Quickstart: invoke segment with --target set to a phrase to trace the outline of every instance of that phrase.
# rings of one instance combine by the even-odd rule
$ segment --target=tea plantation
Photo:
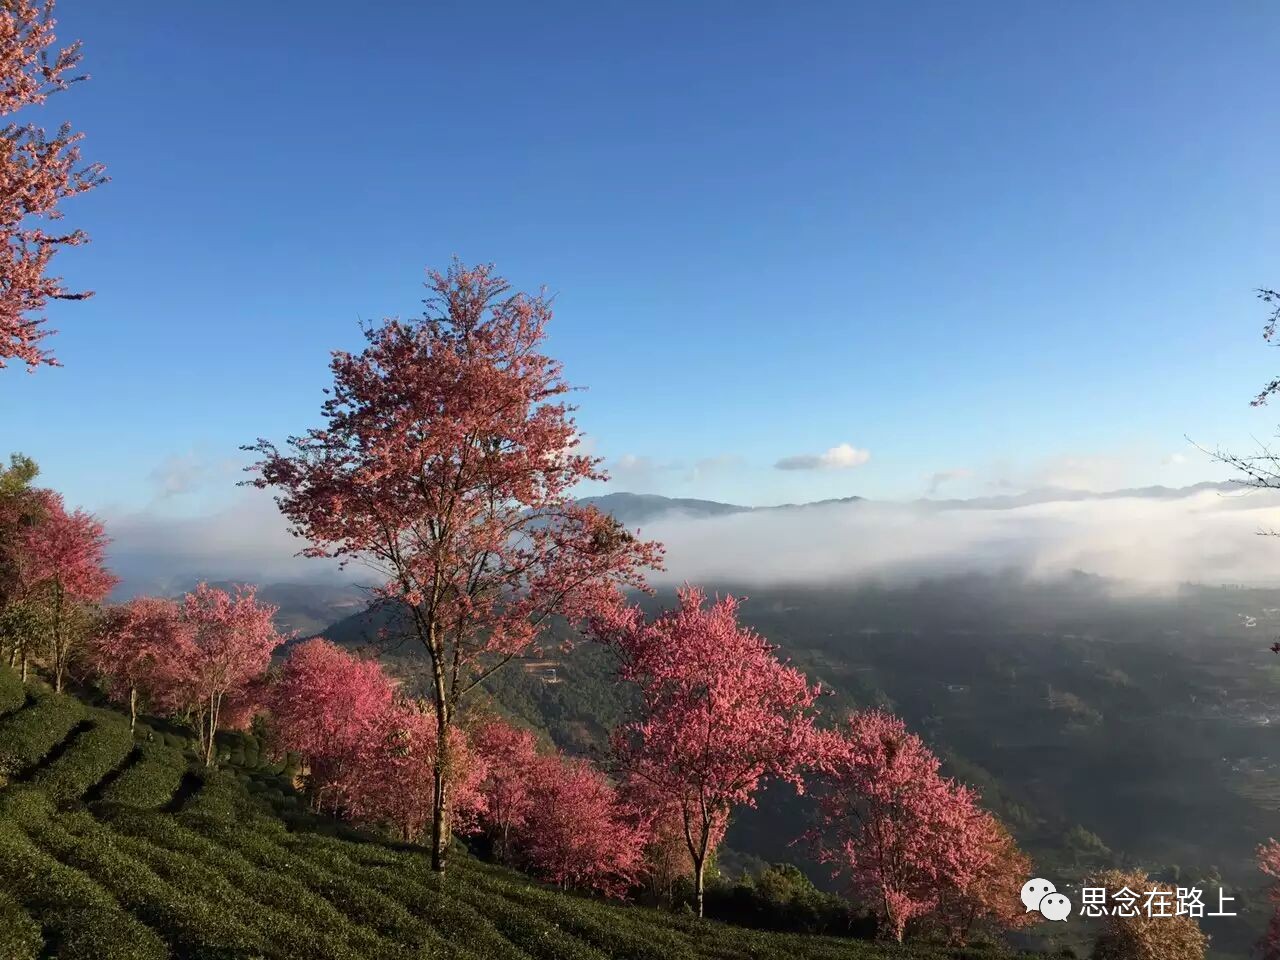
[[[290,771],[264,762],[252,737],[227,737],[223,770],[211,772],[192,766],[183,735],[142,724],[132,736],[125,717],[34,685],[25,688],[11,672],[0,668],[0,960],[158,960],[162,958],[308,960],[402,960],[437,957],[464,960],[601,960],[605,958],[836,960],[991,956],[982,950],[952,951],[926,947],[886,948],[861,940],[764,933],[645,908],[609,904],[542,887],[521,874],[481,862],[460,849],[446,878],[432,874],[424,853],[310,815],[290,784]]]

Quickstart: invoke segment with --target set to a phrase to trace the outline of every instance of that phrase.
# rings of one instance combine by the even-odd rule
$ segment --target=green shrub
[[[19,675],[14,671],[0,664],[0,716],[13,712],[21,708],[26,703],[26,692]]]
[[[102,792],[100,799],[106,802],[124,804],[145,808],[156,808],[167,804],[173,797],[187,768],[187,761],[181,752],[170,747],[160,740],[148,740],[135,747],[132,761]]]
[[[58,802],[66,802],[78,799],[121,763],[130,753],[132,746],[132,733],[124,721],[107,716],[94,720],[93,726],[77,735],[65,751],[49,765],[37,771],[30,782],[45,791]]]
[[[79,701],[70,697],[40,690],[32,692],[32,701],[28,706],[0,719],[0,776],[12,776],[39,762],[56,746],[85,718],[85,708]]]
[[[14,960],[38,960],[44,948],[44,942],[39,924],[35,922],[23,907],[4,893],[0,893],[0,956]]]

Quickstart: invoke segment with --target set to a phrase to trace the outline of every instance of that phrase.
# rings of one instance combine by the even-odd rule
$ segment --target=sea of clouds
[[[873,579],[895,581],[953,573],[1018,571],[1044,579],[1079,571],[1110,578],[1138,589],[1161,589],[1182,583],[1280,585],[1280,537],[1259,535],[1280,528],[1280,493],[1273,491],[1226,491],[1209,489],[1178,496],[1130,496],[1096,499],[1052,499],[1016,506],[858,501],[698,518],[672,513],[643,524],[642,534],[667,544],[667,570],[655,580],[746,584],[824,583]],[[213,514],[182,517],[147,511],[103,516],[113,541],[109,561],[123,579],[121,594],[178,587],[198,579],[279,582],[346,579],[369,582],[373,574],[357,566],[340,575],[333,562],[296,557],[302,542],[290,536],[270,497],[248,490],[239,499]]]

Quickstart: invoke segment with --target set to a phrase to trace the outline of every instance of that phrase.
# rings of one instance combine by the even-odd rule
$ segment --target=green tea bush
[[[251,893],[259,903],[288,917],[290,927],[303,926],[306,940],[322,939],[328,949],[347,949],[352,955],[372,958],[409,956],[401,947],[351,923],[345,915],[290,874],[288,860],[280,862],[274,871],[260,869],[243,856],[220,845],[183,826],[174,817],[128,808],[105,808],[101,814],[112,830],[147,842],[216,870],[237,889]],[[309,955],[301,940],[294,943],[299,956]]]
[[[222,904],[191,895],[179,885],[167,881],[143,864],[121,851],[102,828],[96,826],[86,814],[67,814],[33,831],[33,837],[42,848],[66,865],[75,867],[116,898],[133,916],[165,938],[178,956],[195,960],[227,960],[231,957],[261,957],[267,955],[267,944],[260,934],[250,930]]]
[[[182,809],[229,821],[235,821],[259,815],[265,811],[264,805],[252,797],[245,785],[232,771],[198,767],[194,772],[199,781],[199,787],[186,801]]]
[[[365,960],[365,954],[345,943],[345,937],[337,938],[327,937],[294,914],[293,904],[283,910],[273,909],[264,894],[276,881],[276,877],[259,875],[243,890],[216,867],[199,858],[174,852],[136,837],[117,835],[114,841],[119,848],[153,871],[186,899],[215,903],[261,937],[265,945],[264,955],[271,960]]]
[[[525,955],[504,937],[485,914],[467,903],[464,898],[467,879],[448,874],[443,877],[428,871],[425,875],[406,869],[415,859],[388,852],[383,865],[363,865],[351,855],[356,844],[307,836],[289,837],[289,851],[331,872],[359,879],[367,886],[401,903],[415,915],[424,919],[450,943],[465,943],[469,950],[485,958],[517,960]]]
[[[928,943],[891,947],[853,938],[770,932],[562,893],[506,868],[477,860],[458,845],[447,875],[435,874],[422,847],[391,842],[300,807],[288,773],[289,762],[270,762],[256,736],[228,735],[224,752],[240,756],[244,767],[219,771],[188,767],[184,739],[160,719],[132,746],[120,720],[43,691],[32,691],[28,704],[0,718],[0,754],[25,781],[0,788],[0,958],[81,960],[482,960],[973,960],[1009,960],[991,948],[950,950]],[[787,873],[759,879],[740,908],[813,929],[815,892]],[[92,801],[87,808],[60,802],[83,796]],[[5,702],[5,679],[0,669],[0,703]]]
[[[23,907],[4,893],[0,892],[0,956],[14,960],[38,960],[44,948],[44,942],[40,926]]]
[[[12,776],[39,762],[73,730],[85,718],[85,708],[78,699],[41,690],[33,690],[29,706],[0,719],[0,776]]]
[[[432,927],[415,916],[398,901],[361,882],[359,878],[330,870],[273,840],[268,832],[242,828],[216,818],[184,815],[182,819],[200,834],[240,853],[253,864],[265,870],[285,873],[322,896],[354,921],[374,930],[387,939],[412,949],[419,955],[458,955]],[[281,841],[288,843],[288,836],[281,830],[277,835]]]
[[[110,803],[125,804],[143,808],[158,808],[169,802],[177,790],[187,766],[187,760],[181,752],[170,747],[160,740],[148,740],[135,747],[132,761],[102,792],[100,800]]]
[[[131,730],[124,721],[107,716],[93,720],[93,726],[79,734],[59,757],[47,766],[37,771],[31,780],[32,784],[44,790],[59,803],[76,800],[114,769],[129,755],[133,742]]]
[[[468,902],[483,912],[505,937],[535,960],[600,960],[608,955],[586,945],[536,913],[478,888],[469,888],[465,894]],[[650,952],[649,957],[659,956],[654,952]]]
[[[53,942],[58,960],[168,960],[170,953],[164,942],[154,933],[131,916],[116,908],[102,908],[88,907],[70,909],[58,915]]]
[[[0,716],[13,712],[21,708],[26,703],[26,692],[19,675],[14,671],[0,664]]]
[[[519,886],[509,883],[494,886],[509,901],[523,905],[613,957],[629,960],[647,960],[656,950],[665,958],[672,960],[694,960],[686,938],[670,930],[637,930],[627,914],[634,914],[636,909],[618,908],[605,914],[598,903],[532,886]]]
[[[167,947],[154,933],[121,909],[109,893],[83,873],[62,863],[36,845],[11,822],[0,824],[0,888],[8,891],[9,896],[21,902],[26,911],[47,930],[56,956],[68,960],[162,960],[169,955]],[[0,932],[0,944],[5,944],[4,934]]]

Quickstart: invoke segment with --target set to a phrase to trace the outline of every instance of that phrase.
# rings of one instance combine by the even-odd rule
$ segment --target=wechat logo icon
[[[1069,898],[1057,892],[1054,884],[1042,878],[1033,878],[1025,883],[1021,890],[1021,899],[1027,912],[1038,911],[1046,919],[1052,921],[1065,921],[1070,914],[1072,907]]]

